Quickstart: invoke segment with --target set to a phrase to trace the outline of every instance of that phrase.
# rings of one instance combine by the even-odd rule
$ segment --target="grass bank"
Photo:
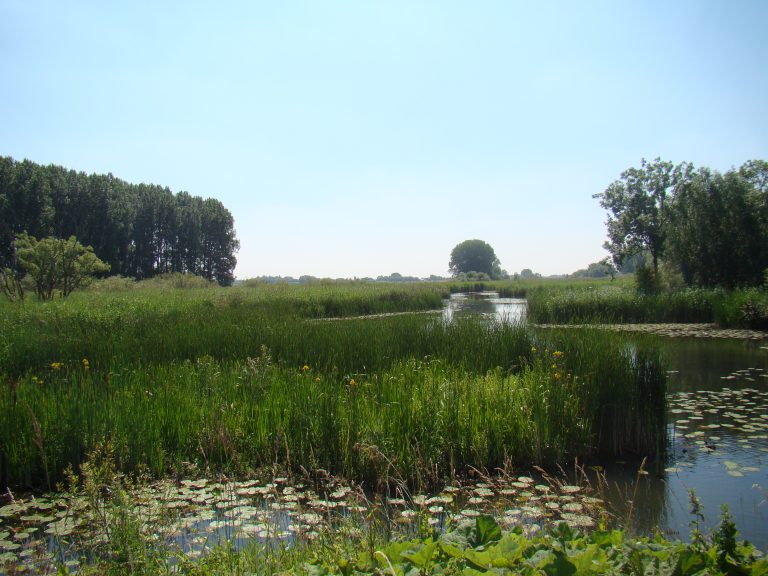
[[[557,284],[543,285],[527,290],[529,320],[538,324],[629,323],[715,323],[724,328],[768,329],[768,291],[761,289],[746,289],[727,291],[720,289],[685,289],[654,294],[639,294],[632,285],[602,282],[591,285],[575,285]]]

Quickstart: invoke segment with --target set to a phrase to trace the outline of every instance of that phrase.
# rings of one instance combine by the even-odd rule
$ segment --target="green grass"
[[[768,328],[768,291],[761,289],[741,289],[729,291],[721,289],[682,289],[650,295],[638,293],[631,284],[602,281],[591,285],[559,284],[551,283],[529,288],[526,292],[528,303],[528,317],[531,322],[542,324],[629,323],[716,323],[723,327],[762,329]]]
[[[598,287],[572,288],[567,290],[542,287],[528,292],[528,311],[530,321],[543,324],[614,323],[630,323],[713,322],[715,309],[724,297],[721,291],[691,289],[656,295],[647,295],[639,294],[631,287],[619,285],[602,285]]]
[[[66,300],[0,307],[0,413],[0,483],[13,486],[54,486],[68,465],[78,466],[99,441],[112,440],[121,470],[134,471],[146,465],[156,476],[171,473],[187,460],[215,470],[241,471],[277,464],[292,468],[323,468],[374,484],[391,474],[421,487],[472,467],[492,469],[510,463],[552,465],[575,456],[632,452],[643,454],[663,451],[665,375],[658,351],[651,345],[629,345],[612,334],[587,331],[559,333],[473,318],[446,324],[439,314],[412,314],[328,320],[325,316],[432,308],[442,289],[427,285],[349,285],[339,286],[265,286],[237,289],[133,290],[116,294],[82,294]]]

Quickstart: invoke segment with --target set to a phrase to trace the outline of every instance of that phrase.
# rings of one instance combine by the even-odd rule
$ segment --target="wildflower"
[[[317,377],[313,380],[317,383],[319,383],[321,381],[320,377]]]
[[[53,370],[59,370],[65,365],[61,362],[53,362],[50,364],[50,368]]]
[[[536,353],[537,351],[536,347],[531,347],[531,351],[532,353]]]
[[[356,381],[354,379],[350,379],[349,382],[349,386],[352,387],[356,385]]]
[[[43,380],[33,375],[31,380],[33,384],[36,384],[41,385],[44,383]]]
[[[555,351],[554,350],[553,355],[555,358],[559,358],[563,356],[564,353],[561,351]]]
[[[301,370],[306,373],[306,372],[310,371],[310,367],[309,366],[305,364],[302,368]]]
[[[87,358],[83,358],[82,361],[82,365],[85,370],[88,370],[90,366],[89,362]]]

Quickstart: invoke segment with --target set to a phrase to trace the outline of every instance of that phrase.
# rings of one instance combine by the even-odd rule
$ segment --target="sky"
[[[375,277],[396,272],[411,276],[447,275],[451,248],[466,238],[488,241],[508,273],[528,268],[544,275],[571,273],[605,257],[605,213],[593,195],[601,192],[625,170],[655,157],[724,171],[755,158],[768,159],[768,3],[762,0],[598,1],[421,1],[417,0],[201,1],[0,0],[0,155],[92,173],[110,173],[131,183],[151,183],[219,200],[233,213],[239,243],[237,278],[261,276]]]

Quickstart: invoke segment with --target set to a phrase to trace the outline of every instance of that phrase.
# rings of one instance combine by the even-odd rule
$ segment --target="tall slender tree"
[[[656,158],[652,163],[642,159],[640,168],[629,168],[603,192],[592,196],[599,199],[601,206],[610,212],[607,221],[608,241],[605,246],[612,256],[614,264],[618,267],[624,259],[645,250],[651,255],[654,277],[658,277],[658,266],[666,245],[667,219],[668,202],[677,184],[687,176],[691,168],[686,164],[676,165]]]

